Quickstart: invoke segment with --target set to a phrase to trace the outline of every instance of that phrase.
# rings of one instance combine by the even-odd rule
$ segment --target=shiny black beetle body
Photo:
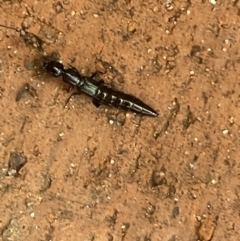
[[[47,72],[56,77],[63,76],[63,81],[77,87],[78,92],[74,92],[69,98],[73,95],[77,95],[83,92],[84,93],[92,97],[93,97],[93,104],[98,108],[100,104],[104,104],[120,108],[130,110],[143,115],[154,116],[154,117],[158,116],[157,112],[156,112],[150,107],[137,98],[131,95],[118,91],[112,89],[104,85],[102,81],[97,81],[92,78],[94,77],[89,77],[83,76],[79,73],[77,69],[74,68],[64,69],[64,66],[60,63],[56,61],[50,61],[52,62],[45,63],[44,67],[47,71]]]

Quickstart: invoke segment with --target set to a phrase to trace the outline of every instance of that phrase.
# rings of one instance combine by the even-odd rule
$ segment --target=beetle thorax
[[[83,83],[81,75],[74,69],[67,69],[64,74],[63,77],[63,81],[73,85],[76,86],[81,86]]]

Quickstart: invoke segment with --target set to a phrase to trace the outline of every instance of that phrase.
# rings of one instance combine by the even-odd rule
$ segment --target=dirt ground
[[[240,1],[225,0],[179,1],[90,0],[60,1],[0,0],[0,24],[15,28],[23,28],[39,37],[43,42],[41,50],[36,48],[37,43],[31,38],[29,43],[17,30],[0,27],[0,140],[0,241],[25,241],[29,240],[46,241],[96,241],[100,240],[115,241],[196,241],[239,240],[240,234],[240,148],[240,83],[239,79],[240,69],[240,34]],[[69,95],[68,86],[61,78],[55,78],[35,67],[35,60],[56,51],[65,66],[74,66],[83,74],[89,76],[97,70],[98,77],[115,88],[138,97],[159,113],[158,118],[142,116],[103,105],[97,108],[92,104],[92,99],[86,95],[74,96],[65,109],[65,102]]]

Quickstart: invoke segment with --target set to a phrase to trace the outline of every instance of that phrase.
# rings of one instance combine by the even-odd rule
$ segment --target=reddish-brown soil
[[[0,1],[0,23],[12,27],[27,27],[27,31],[36,35],[44,41],[43,50],[47,55],[56,50],[65,66],[74,66],[82,73],[89,76],[96,71],[101,72],[99,77],[119,90],[135,95],[159,112],[158,118],[145,117],[106,106],[95,108],[90,97],[83,95],[77,96],[64,108],[65,101],[69,95],[66,84],[59,78],[54,78],[41,71],[31,70],[32,60],[40,58],[43,53],[24,40],[17,31],[0,27],[0,166],[0,241],[25,241],[29,240],[46,241],[96,241],[100,240],[115,241],[173,241],[222,240],[235,241],[240,239],[240,159],[240,87],[239,82],[240,67],[239,23],[240,2],[227,0],[207,1],[136,1],[132,0],[94,1],[36,1],[24,0],[19,1]],[[11,157],[22,161],[27,160],[16,176],[11,170],[10,153],[16,153]],[[33,91],[20,91],[27,82]]]

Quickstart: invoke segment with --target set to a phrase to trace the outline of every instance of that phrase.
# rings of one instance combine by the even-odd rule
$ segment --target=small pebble
[[[194,71],[190,71],[190,75],[194,75],[196,73]]]
[[[113,165],[115,161],[113,160],[115,159],[111,159],[110,161],[110,165],[111,163]]]
[[[224,44],[228,44],[229,46],[230,42],[227,38],[224,42],[226,43]]]
[[[214,5],[216,4],[216,1],[214,0],[209,0],[210,3]]]
[[[16,176],[22,167],[26,164],[27,160],[27,158],[22,154],[18,152],[14,151],[10,153],[10,157],[8,163],[8,175],[15,176]]]
[[[158,171],[154,171],[152,174],[152,186],[154,187],[160,185],[166,184],[167,182],[167,180],[165,176],[165,173],[161,171],[160,172]]]
[[[218,182],[214,179],[212,179],[211,183],[214,184],[216,184]]]
[[[225,135],[229,133],[229,130],[225,129],[227,130],[223,130],[223,134]]]
[[[200,221],[201,221],[201,216],[196,216],[197,220]]]
[[[198,232],[198,236],[200,240],[209,241],[211,240],[215,229],[215,225],[212,221],[204,220],[206,221],[202,222]]]
[[[136,31],[136,23],[134,21],[130,21],[128,24],[127,31],[132,33]]]
[[[229,121],[232,125],[234,122],[234,118],[232,117],[230,117]]]

